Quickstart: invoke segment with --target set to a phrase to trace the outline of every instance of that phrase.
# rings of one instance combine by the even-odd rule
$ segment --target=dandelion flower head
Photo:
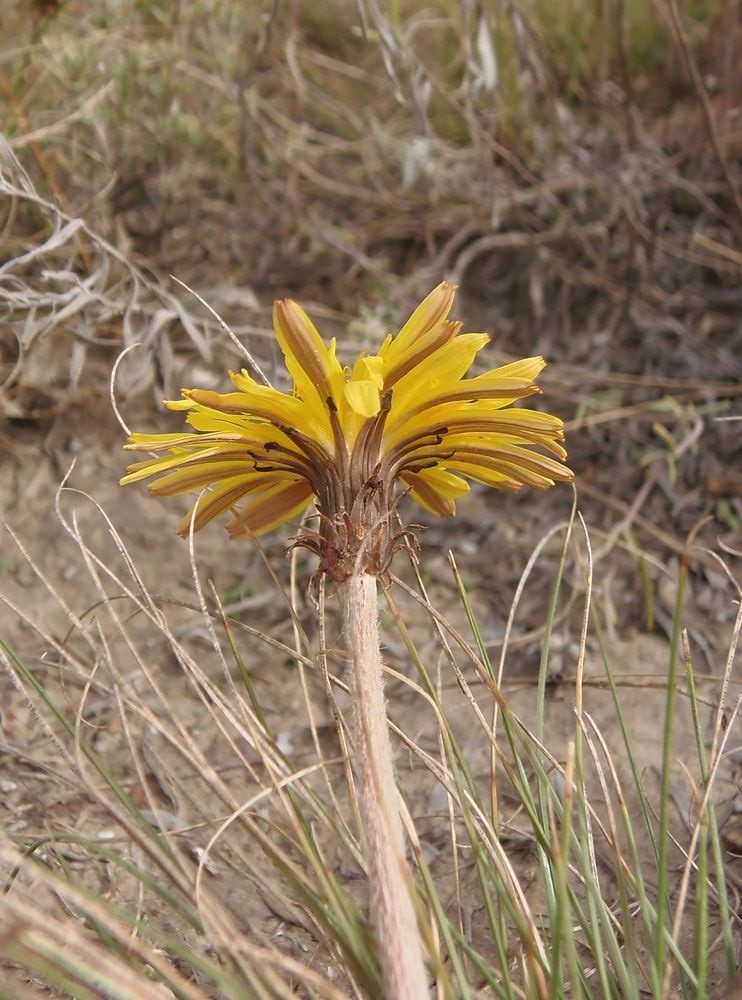
[[[273,324],[294,389],[289,394],[259,382],[247,370],[229,374],[235,390],[226,393],[184,388],[181,400],[166,402],[168,409],[185,411],[190,431],[162,434],[133,433],[124,448],[153,455],[128,467],[122,485],[152,478],[148,489],[155,496],[198,494],[198,501],[178,527],[183,536],[230,511],[229,533],[233,538],[263,534],[298,518],[314,500],[318,517],[317,529],[300,534],[295,541],[318,552],[321,569],[340,582],[360,564],[366,572],[384,573],[399,536],[393,529],[392,518],[400,486],[413,500],[438,516],[451,515],[470,488],[470,480],[508,491],[527,485],[543,489],[572,478],[565,461],[563,421],[549,413],[510,404],[539,392],[536,379],[546,364],[542,357],[531,357],[466,378],[476,356],[490,340],[485,333],[461,333],[461,323],[449,319],[456,287],[444,281],[427,296],[396,335],[388,335],[375,355],[361,355],[349,369],[339,362],[334,339],[327,345],[305,311],[290,299],[274,303]]]

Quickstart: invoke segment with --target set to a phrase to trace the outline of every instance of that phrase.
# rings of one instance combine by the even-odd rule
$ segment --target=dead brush
[[[88,356],[105,347],[138,347],[120,371],[120,389],[127,392],[140,393],[156,381],[158,390],[172,382],[173,350],[167,333],[175,326],[186,333],[190,345],[202,360],[209,361],[214,332],[219,325],[194,316],[173,292],[132,263],[126,254],[91,229],[83,218],[66,215],[51,201],[43,197],[7,143],[0,136],[0,197],[5,198],[11,217],[36,218],[45,236],[29,249],[21,250],[25,241],[20,234],[11,242],[18,244],[18,253],[11,253],[0,267],[0,305],[6,326],[2,357],[2,414],[13,419],[38,419],[44,412],[62,408],[78,392]]]

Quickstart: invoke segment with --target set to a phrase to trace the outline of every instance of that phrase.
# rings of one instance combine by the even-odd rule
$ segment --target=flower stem
[[[413,900],[414,886],[411,872],[405,857],[405,844],[394,772],[383,687],[383,671],[379,642],[376,576],[356,571],[339,588],[345,618],[344,625],[352,672],[352,690],[355,754],[360,787],[360,814],[367,845],[371,919],[377,936],[383,983],[383,996],[388,1000],[425,1000],[429,995],[421,942]]]

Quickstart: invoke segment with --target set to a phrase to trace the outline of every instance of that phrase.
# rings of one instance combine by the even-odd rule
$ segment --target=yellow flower
[[[460,334],[461,324],[448,319],[456,289],[445,281],[428,295],[397,334],[386,337],[377,354],[359,358],[348,370],[337,359],[335,339],[327,346],[305,311],[290,299],[274,303],[274,327],[294,386],[292,395],[258,383],[245,371],[229,374],[236,391],[224,393],[195,389],[183,389],[183,399],[165,403],[170,409],[186,411],[192,433],[132,434],[125,448],[156,455],[130,466],[122,485],[155,476],[148,489],[158,497],[206,491],[178,528],[181,535],[197,530],[222,513],[232,511],[229,535],[261,534],[298,517],[314,498],[320,527],[296,539],[319,553],[322,568],[338,581],[347,578],[359,558],[368,572],[384,572],[397,539],[390,530],[397,481],[414,500],[437,515],[454,514],[456,501],[470,491],[469,480],[514,491],[525,484],[542,488],[573,478],[565,464],[562,420],[539,410],[509,407],[513,402],[539,392],[535,380],[546,364],[540,356],[524,359],[471,378],[464,378],[476,355],[489,341],[487,334]]]

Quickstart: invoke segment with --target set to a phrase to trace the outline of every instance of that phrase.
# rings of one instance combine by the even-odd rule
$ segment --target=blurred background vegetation
[[[587,490],[599,487],[602,469],[626,478],[616,492],[629,491],[655,456],[673,454],[700,416],[723,416],[737,397],[740,349],[740,84],[735,59],[742,40],[739,9],[733,0],[576,0],[558,4],[536,0],[322,3],[106,2],[3,4],[0,126],[7,142],[3,160],[3,255],[9,263],[0,289],[6,326],[0,359],[5,417],[30,417],[60,403],[75,388],[95,347],[145,346],[122,366],[121,389],[135,394],[154,382],[156,398],[174,393],[192,351],[210,364],[219,326],[189,294],[168,278],[172,274],[202,295],[253,350],[263,353],[271,298],[290,293],[315,310],[323,329],[355,344],[389,327],[443,276],[462,284],[460,311],[470,325],[494,332],[494,350],[504,355],[543,352],[554,364],[549,391],[576,428],[572,460]],[[708,512],[724,531],[738,527],[738,480],[728,473],[734,447],[728,424],[708,421],[708,460],[688,459],[686,487],[704,487],[674,518],[680,536]]]
[[[738,76],[739,15],[731,0],[609,0],[489,2],[303,3],[135,2],[5,4],[2,131],[40,191],[154,268],[194,282],[228,276],[233,285],[259,288],[261,295],[317,289],[331,306],[370,297],[361,283],[386,288],[423,271],[423,285],[447,269],[476,286],[486,301],[512,294],[520,325],[529,314],[540,323],[547,300],[574,314],[575,298],[599,294],[608,310],[630,296],[637,306],[676,314],[678,283],[661,281],[668,267],[698,265],[693,281],[721,282],[733,262],[724,252],[739,227],[739,195],[730,186],[739,151]],[[28,223],[5,232],[7,248],[33,230]]]

